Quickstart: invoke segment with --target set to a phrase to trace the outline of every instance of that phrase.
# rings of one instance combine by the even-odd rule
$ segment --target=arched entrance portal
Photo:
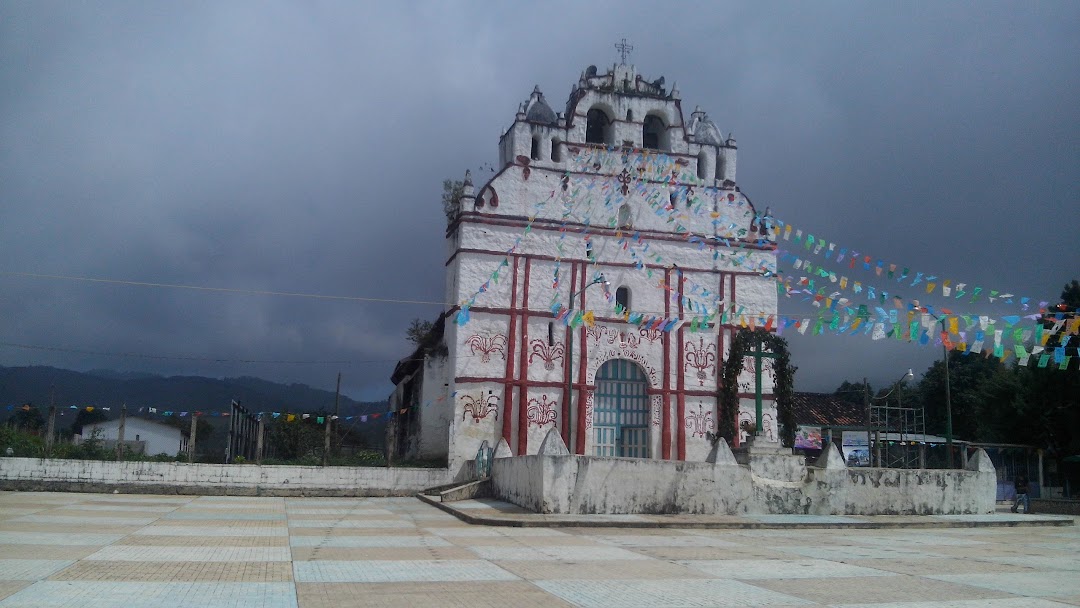
[[[646,393],[647,381],[644,372],[635,362],[622,359],[613,359],[603,364],[596,373],[595,384],[593,422],[594,440],[594,454],[600,456],[649,458],[649,399]]]

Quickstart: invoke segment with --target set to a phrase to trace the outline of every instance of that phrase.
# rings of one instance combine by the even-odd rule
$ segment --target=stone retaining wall
[[[193,464],[169,462],[122,462],[2,457],[0,461],[0,490],[102,492],[216,495],[302,496],[404,496],[452,481],[447,469],[363,467],[318,467],[239,464]]]
[[[497,458],[491,463],[494,496],[541,513],[585,514],[677,513],[742,515],[802,513],[820,515],[978,514],[994,512],[996,475],[988,457],[975,455],[966,470],[847,469],[838,454],[817,466],[790,470],[790,456],[759,456],[747,466],[733,461],[718,463],[537,454],[529,456]]]

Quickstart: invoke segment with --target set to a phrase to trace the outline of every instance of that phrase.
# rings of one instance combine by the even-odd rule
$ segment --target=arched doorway
[[[593,422],[594,455],[602,456],[649,458],[649,399],[646,392],[647,382],[644,372],[636,363],[623,359],[613,359],[605,363],[598,369],[595,379]]]

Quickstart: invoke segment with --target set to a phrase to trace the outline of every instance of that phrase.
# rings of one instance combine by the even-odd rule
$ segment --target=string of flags
[[[791,242],[795,246],[802,245],[802,250],[838,264],[846,263],[848,270],[860,269],[866,272],[872,272],[875,276],[912,287],[922,284],[926,294],[938,293],[944,297],[959,300],[969,296],[968,303],[973,304],[983,295],[991,304],[1000,301],[1006,304],[1018,304],[1023,311],[1028,311],[1036,300],[1028,296],[1018,296],[1012,292],[1001,290],[987,290],[980,286],[920,271],[914,271],[909,267],[877,258],[814,235],[781,220],[769,217],[777,241]],[[861,282],[853,280],[849,282],[847,277],[822,269],[811,262],[797,248],[792,251],[777,251],[781,261],[792,261],[796,270],[801,269],[811,277],[825,278],[845,289],[849,283],[856,293],[863,291]],[[868,299],[874,299],[874,287],[866,287]],[[1047,301],[1038,302],[1038,308],[1046,308]],[[883,298],[888,296],[888,291],[879,290]]]
[[[254,414],[258,417],[265,417],[269,420],[282,420],[287,423],[306,421],[310,420],[323,425],[327,420],[334,421],[340,420],[361,423],[373,422],[381,418],[389,420],[395,416],[407,414],[411,407],[404,407],[387,411],[343,416],[312,413],[259,411]],[[129,413],[181,418],[188,417],[228,417],[232,414],[228,411],[206,410],[176,410],[159,407],[129,408]],[[65,411],[78,410],[89,412],[97,411],[108,412],[121,409],[117,407],[82,406],[72,405],[66,408],[58,408],[58,414],[63,415]],[[7,405],[5,409],[10,412],[17,410],[30,411],[34,408],[29,403],[21,406]],[[423,407],[444,401],[446,397],[440,397],[412,407]]]

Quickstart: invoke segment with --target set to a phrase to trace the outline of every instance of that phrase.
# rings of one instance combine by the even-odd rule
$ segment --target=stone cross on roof
[[[630,53],[634,48],[631,44],[629,44],[625,38],[622,38],[620,42],[614,45],[616,49],[620,52],[621,60],[620,64],[624,65],[626,64],[626,60]]]

